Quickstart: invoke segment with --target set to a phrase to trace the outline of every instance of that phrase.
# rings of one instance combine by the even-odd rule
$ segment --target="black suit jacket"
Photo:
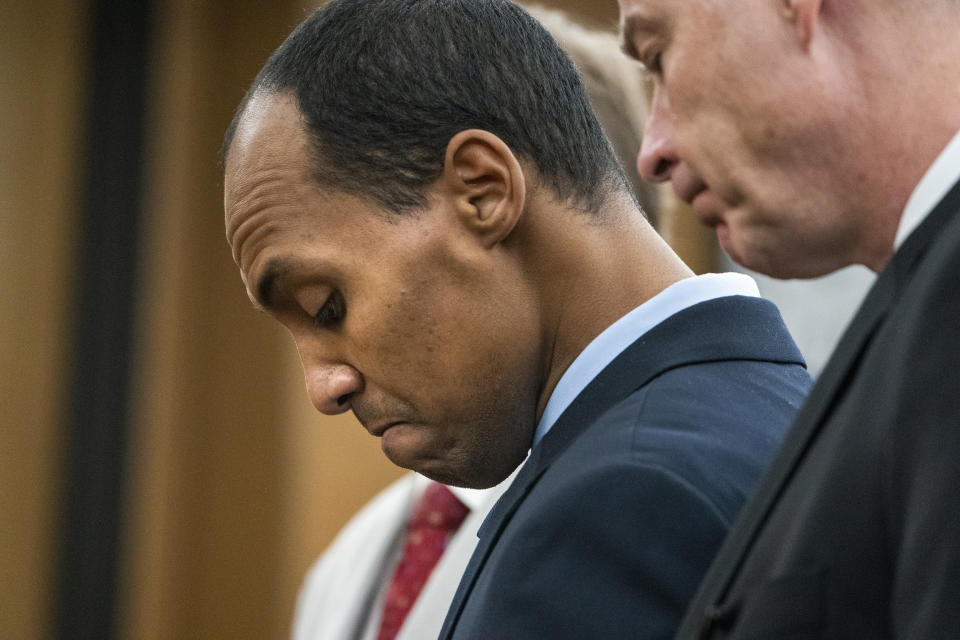
[[[774,465],[719,554],[686,617],[678,638],[960,639],[960,187],[959,183],[904,243],[881,274],[800,413]]]
[[[774,306],[765,300],[734,296],[698,304],[671,317],[640,338],[588,385],[533,451],[513,483],[488,516],[479,533],[480,539],[446,618],[441,638],[488,640],[509,639],[668,638],[674,633],[683,611],[733,519],[776,447],[811,384],[801,359]]]

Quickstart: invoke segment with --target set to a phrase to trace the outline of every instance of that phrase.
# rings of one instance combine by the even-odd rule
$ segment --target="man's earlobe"
[[[515,228],[523,211],[525,203],[525,179],[521,166],[508,146],[497,136],[487,131],[479,130],[465,130],[454,136],[448,144],[445,159],[443,178],[449,191],[453,196],[457,215],[461,222],[488,247],[503,241]]]
[[[823,0],[777,0],[780,6],[781,15],[791,23],[799,43],[804,50],[808,49],[812,41],[816,28],[818,27]]]

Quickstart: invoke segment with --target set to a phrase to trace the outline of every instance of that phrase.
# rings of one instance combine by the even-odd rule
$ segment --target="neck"
[[[541,271],[544,343],[549,347],[545,350],[543,365],[544,378],[537,411],[539,417],[560,378],[569,366],[594,338],[619,319],[675,282],[693,276],[692,272],[645,220],[632,201],[625,197],[611,202],[598,218],[588,218],[589,214],[567,211],[533,216],[539,220],[553,220],[550,231],[537,237],[548,238],[539,251],[531,257],[531,266]],[[562,217],[564,224],[556,223]]]
[[[862,262],[874,271],[882,270],[893,254],[895,236],[907,200],[932,163],[960,128],[960,40],[956,35],[960,30],[960,6],[952,1],[926,3],[921,9],[915,2],[868,4],[871,12],[868,28],[856,42],[854,59],[860,60],[857,70],[864,88],[860,110],[872,127],[865,135],[883,146],[873,148],[873,157],[882,159],[872,174],[875,198],[866,204],[871,207],[870,220],[873,233],[870,242],[866,243]]]

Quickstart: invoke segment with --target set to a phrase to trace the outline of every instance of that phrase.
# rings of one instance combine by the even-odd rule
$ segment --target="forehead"
[[[249,101],[238,122],[236,131],[225,159],[224,182],[224,209],[226,236],[235,260],[242,270],[247,266],[242,260],[244,247],[252,243],[258,245],[257,236],[265,233],[301,208],[296,204],[310,197],[313,187],[310,177],[306,136],[295,100],[290,95],[256,95]]]
[[[235,215],[243,209],[244,199],[251,197],[256,184],[267,174],[287,173],[293,175],[305,173],[307,169],[306,137],[299,110],[291,96],[283,94],[277,95],[256,94],[248,103],[242,113],[225,159],[224,176],[224,208],[228,234]]]
[[[310,273],[339,274],[355,263],[370,263],[370,251],[382,250],[394,229],[382,212],[360,198],[341,191],[319,187],[313,175],[307,137],[295,100],[286,95],[252,98],[240,119],[225,160],[224,201],[226,236],[251,300],[259,307],[263,289],[279,278],[291,281]]]

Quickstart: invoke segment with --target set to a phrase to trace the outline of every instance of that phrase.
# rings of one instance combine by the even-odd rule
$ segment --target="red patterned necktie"
[[[383,616],[377,640],[393,640],[450,539],[459,527],[469,511],[447,487],[439,483],[431,482],[415,505],[407,526],[407,536],[402,557],[394,572],[386,597]]]

